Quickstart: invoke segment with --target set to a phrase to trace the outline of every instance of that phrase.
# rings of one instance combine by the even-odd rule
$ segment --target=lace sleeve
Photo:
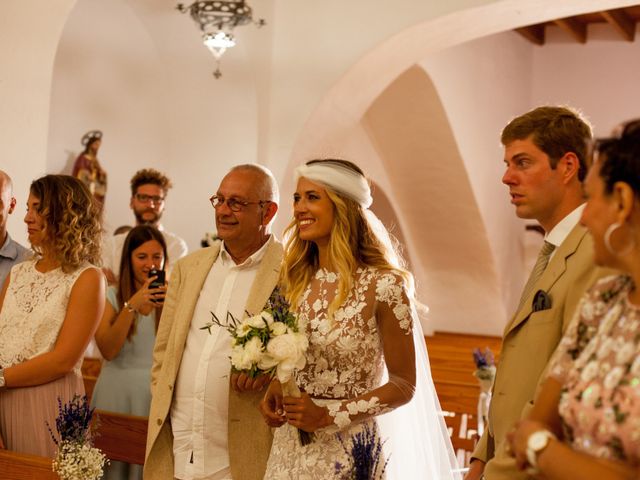
[[[377,279],[375,287],[375,317],[380,335],[388,377],[388,381],[379,387],[354,398],[346,400],[331,402],[328,406],[329,413],[338,428],[344,428],[353,422],[357,422],[389,411],[408,402],[412,398],[415,387],[415,354],[413,340],[411,333],[413,321],[410,304],[400,276],[388,272]]]

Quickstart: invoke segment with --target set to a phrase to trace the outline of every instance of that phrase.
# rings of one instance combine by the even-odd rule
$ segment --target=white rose
[[[278,362],[273,356],[268,353],[263,353],[263,354],[257,365],[260,370],[266,371],[272,368],[278,364]]]
[[[248,370],[252,368],[252,366],[258,363],[263,355],[262,350],[262,343],[258,337],[254,337],[244,345],[238,345],[232,348],[231,357],[231,362],[233,367],[239,370]]]
[[[231,355],[231,363],[234,368],[238,370],[247,370],[251,368],[251,364],[247,362],[247,359],[245,355],[244,348],[242,345],[237,345],[232,348]]]
[[[245,354],[248,360],[252,365],[257,363],[261,359],[263,350],[263,346],[261,341],[258,337],[254,337],[250,340],[244,346]]]
[[[270,325],[274,323],[274,319],[271,313],[264,311],[260,314],[260,315],[267,324],[268,325]]]
[[[264,328],[266,325],[265,321],[262,316],[263,315],[255,315],[257,316],[250,317],[246,320],[247,324],[255,328]]]
[[[308,341],[305,335],[300,333],[289,332],[272,338],[267,345],[267,353],[271,355],[278,363],[276,374],[279,380],[283,383],[290,379],[294,369],[299,369],[303,368],[306,362],[304,354],[308,346]]]
[[[273,336],[279,336],[284,334],[287,330],[287,325],[282,322],[273,322],[270,327],[271,333],[272,331]]]

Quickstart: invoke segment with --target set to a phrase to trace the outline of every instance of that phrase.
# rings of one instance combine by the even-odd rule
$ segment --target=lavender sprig
[[[335,463],[335,472],[339,475],[341,480],[373,480],[383,478],[389,459],[385,460],[382,449],[385,442],[381,442],[376,430],[371,428],[369,425],[365,425],[362,431],[357,433],[351,437],[351,444],[350,448],[346,446],[341,435],[337,435],[344,451],[349,455],[349,465],[344,465],[338,462]],[[384,460],[384,464],[380,463]]]
[[[82,396],[76,394],[71,401],[67,403],[63,406],[60,398],[58,398],[58,415],[55,420],[59,441],[55,436],[48,422],[46,422],[47,427],[52,439],[57,446],[64,441],[83,443],[90,441],[91,435],[90,429],[92,416],[94,411],[89,405],[88,400],[86,395]]]
[[[478,348],[473,349],[473,356],[475,364],[478,369],[490,367],[495,365],[494,355],[491,350],[486,346],[483,352]]]

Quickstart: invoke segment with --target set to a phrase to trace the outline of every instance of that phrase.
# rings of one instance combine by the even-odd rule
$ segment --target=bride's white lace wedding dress
[[[415,397],[409,404],[401,406],[412,398],[415,357],[413,329],[416,321],[401,278],[398,274],[371,268],[358,268],[350,294],[331,319],[326,311],[337,293],[338,277],[335,273],[320,269],[303,294],[297,313],[300,324],[309,336],[306,367],[295,376],[298,386],[312,397],[316,403],[327,406],[334,421],[334,425],[315,431],[315,440],[307,446],[300,445],[296,428],[286,424],[276,430],[265,479],[286,480],[342,479],[353,460],[351,449],[354,435],[366,428],[371,432],[377,432],[384,444],[381,468],[387,460],[386,479],[407,478],[453,478],[450,444],[438,411],[437,400],[429,399],[432,418],[411,415],[409,406],[419,400]],[[428,445],[411,445],[422,440],[408,440],[406,447],[398,441],[400,436],[410,434],[398,422],[385,422],[390,414],[378,416],[396,408],[409,414],[408,423],[426,421],[437,425],[435,437],[425,441]],[[378,420],[392,425],[391,429],[379,428]],[[414,430],[425,430],[434,425],[414,425]],[[421,466],[427,462],[433,467],[430,473]]]

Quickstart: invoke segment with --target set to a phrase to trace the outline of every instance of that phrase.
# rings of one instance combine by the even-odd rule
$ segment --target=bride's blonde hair
[[[365,207],[344,193],[339,193],[316,177],[311,181],[321,184],[325,189],[334,209],[334,223],[331,233],[328,248],[328,261],[330,268],[338,273],[338,293],[327,309],[331,317],[347,298],[354,281],[354,275],[358,267],[372,267],[397,273],[405,280],[408,291],[413,292],[413,277],[406,269],[400,254],[397,240],[389,234],[391,242],[388,246],[374,231],[365,214]],[[285,251],[283,265],[281,272],[281,282],[291,305],[295,308],[298,304],[303,293],[318,268],[318,250],[315,243],[300,239],[298,224],[294,218],[285,231]],[[336,159],[309,160],[304,166],[322,165],[326,167],[334,166],[338,169],[348,169],[364,178],[364,173],[358,166],[349,161]]]

